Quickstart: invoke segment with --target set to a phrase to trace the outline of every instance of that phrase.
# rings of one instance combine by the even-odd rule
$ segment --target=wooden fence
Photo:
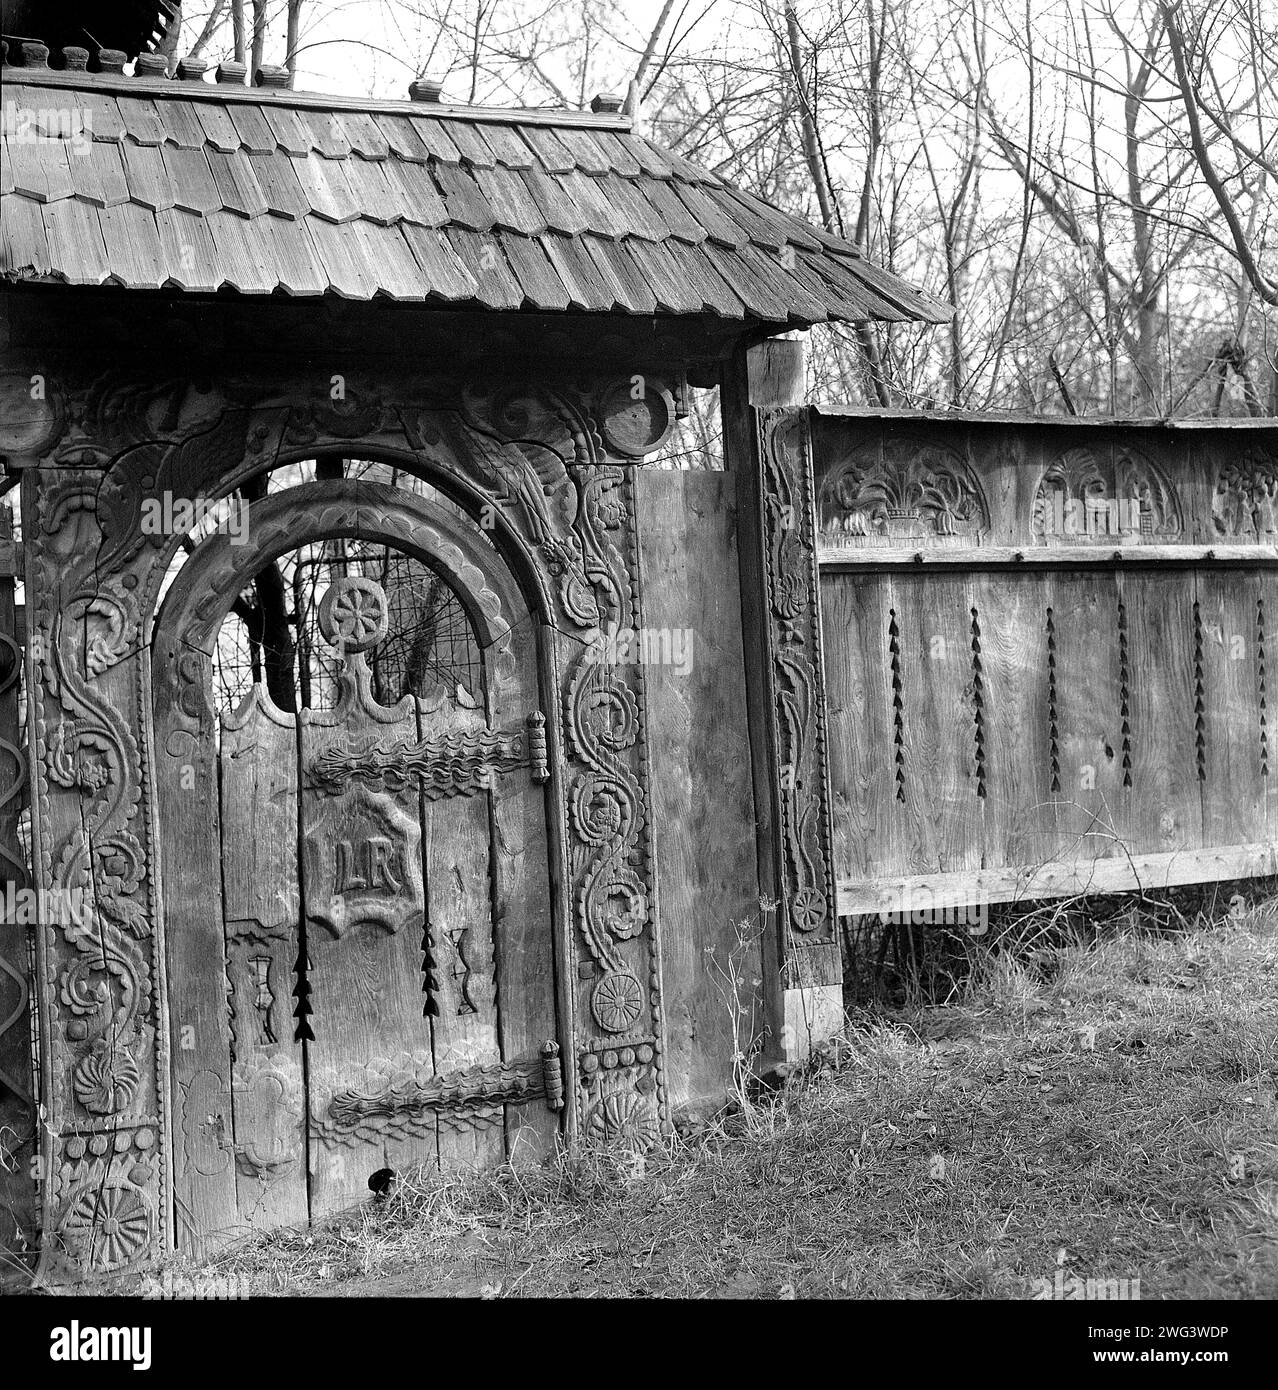
[[[900,417],[810,411],[818,525],[835,866],[840,914],[1156,887],[1278,873],[1278,733],[1270,716],[1278,686],[1278,425],[1177,426]]]

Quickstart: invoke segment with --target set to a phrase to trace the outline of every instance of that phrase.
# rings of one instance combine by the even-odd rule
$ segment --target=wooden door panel
[[[464,788],[464,794],[434,796],[432,787],[423,786],[422,803],[423,842],[429,870],[428,918],[434,969],[433,1014],[436,1072],[447,1074],[502,1062],[497,1023],[490,859],[489,795],[480,777],[478,786]],[[502,1105],[495,1103],[470,1112],[441,1111],[438,1117],[440,1164],[445,1167],[487,1167],[501,1162],[505,1155]],[[419,704],[419,729],[422,739],[449,741],[463,751],[488,729],[483,712],[447,698],[432,708]]]
[[[550,891],[545,785],[549,773],[541,747],[529,747],[529,770],[517,769],[491,780],[492,884],[491,910],[496,944],[496,984],[501,1054],[508,1063],[531,1066],[543,1056],[544,1045],[556,1041],[556,983]],[[489,721],[497,728],[512,728],[524,721],[530,743],[545,738],[545,720],[535,709],[537,646],[534,631],[516,629],[511,655],[489,654]],[[525,1103],[506,1105],[506,1147],[512,1163],[535,1161],[553,1151],[561,1122],[554,1096],[543,1095]]]
[[[234,713],[223,716],[220,761],[223,888],[228,981],[230,988],[233,1070],[232,1093],[237,1196],[241,1219],[264,1228],[304,1222],[307,1217],[305,1113],[301,1043],[294,1039],[293,991],[298,953],[298,874],[297,736],[295,719],[277,709],[259,684]]]
[[[303,892],[312,1039],[307,1043],[311,1142],[311,1217],[351,1207],[368,1196],[368,1178],[377,1170],[437,1161],[435,1127],[429,1115],[383,1114],[378,1099],[433,1072],[433,1037],[422,984],[425,901],[418,792],[414,784],[388,786],[384,778],[358,775],[350,759],[399,740],[412,742],[417,731],[414,701],[407,697],[391,710],[375,704],[363,651],[347,651],[335,709],[302,711],[300,738]]]

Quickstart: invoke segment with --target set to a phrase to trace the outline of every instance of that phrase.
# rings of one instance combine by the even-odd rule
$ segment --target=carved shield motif
[[[423,920],[425,906],[420,846],[421,828],[417,815],[408,813],[390,794],[370,791],[365,785],[354,781],[333,795],[314,795],[304,839],[304,878],[307,885],[308,923],[317,923],[337,937],[367,924],[395,933],[409,923]]]

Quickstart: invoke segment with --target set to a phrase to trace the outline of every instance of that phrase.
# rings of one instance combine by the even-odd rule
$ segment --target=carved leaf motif
[[[989,530],[989,514],[980,483],[964,459],[954,451],[925,442],[884,441],[881,458],[877,446],[858,449],[851,457],[827,473],[821,486],[819,509],[821,534],[835,541],[861,537],[889,544],[946,537],[976,537]]]

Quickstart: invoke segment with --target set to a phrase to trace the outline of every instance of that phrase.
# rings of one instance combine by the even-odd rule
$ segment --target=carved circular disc
[[[605,441],[614,452],[628,458],[641,458],[656,451],[672,433],[676,418],[673,395],[656,379],[637,376],[614,384],[605,391],[599,403],[600,424]]]
[[[388,611],[385,593],[375,581],[359,577],[344,577],[334,581],[321,600],[319,611],[319,624],[322,635],[329,644],[344,652],[362,652],[377,644],[385,635],[388,627]]]
[[[591,997],[591,1010],[596,1020],[605,1031],[614,1033],[623,1032],[637,1021],[642,1010],[643,990],[639,981],[634,975],[624,972],[608,972],[597,984]]]

